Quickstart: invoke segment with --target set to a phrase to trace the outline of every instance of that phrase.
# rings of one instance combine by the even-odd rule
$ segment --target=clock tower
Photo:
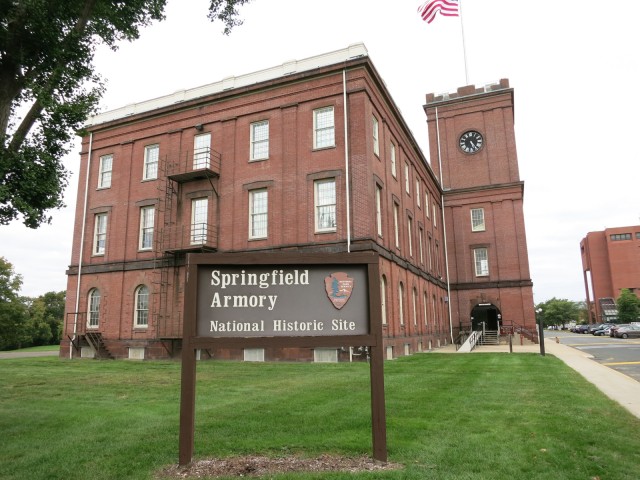
[[[514,130],[514,92],[505,78],[496,83],[478,89],[473,85],[460,88],[454,93],[438,95],[427,94],[425,109],[429,131],[431,167],[442,186],[448,270],[447,277],[450,291],[449,304],[453,332],[476,330],[494,331],[504,327],[522,327],[535,330],[535,318],[531,277],[529,267],[523,208],[524,182],[520,181]]]

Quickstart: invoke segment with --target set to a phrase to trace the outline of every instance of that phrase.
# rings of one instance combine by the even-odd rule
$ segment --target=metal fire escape
[[[155,248],[156,255],[153,281],[156,298],[153,303],[155,322],[157,326],[157,336],[171,357],[181,343],[182,333],[182,308],[185,256],[191,252],[216,252],[218,244],[218,220],[217,209],[207,210],[207,221],[194,222],[191,212],[191,206],[185,200],[183,191],[186,184],[193,182],[202,182],[206,189],[211,189],[216,206],[218,195],[216,186],[220,171],[221,155],[208,147],[183,153],[176,162],[167,156],[162,159],[159,166],[158,205],[159,221],[162,227],[158,229]]]

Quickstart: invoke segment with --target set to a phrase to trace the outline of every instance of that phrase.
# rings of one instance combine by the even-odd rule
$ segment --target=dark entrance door
[[[494,304],[478,304],[471,310],[471,316],[472,330],[483,330],[483,323],[485,330],[497,331],[499,328],[499,320],[502,318],[499,310]]]

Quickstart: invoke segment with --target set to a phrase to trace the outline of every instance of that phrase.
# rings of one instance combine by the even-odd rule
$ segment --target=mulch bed
[[[359,472],[391,470],[401,469],[403,465],[381,462],[365,456],[355,458],[327,455],[323,455],[316,458],[307,458],[295,456],[278,457],[252,456],[233,457],[221,459],[212,459],[195,461],[185,467],[176,465],[168,467],[158,473],[157,478],[162,479],[184,479],[227,476],[248,477],[257,477],[271,474],[291,472],[316,472],[337,471],[354,473]]]

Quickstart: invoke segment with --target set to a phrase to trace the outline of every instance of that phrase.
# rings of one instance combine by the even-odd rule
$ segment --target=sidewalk
[[[576,371],[611,399],[618,402],[635,416],[640,418],[640,382],[624,374],[603,365],[593,360],[591,355],[577,349],[552,341],[546,340],[545,345],[545,354],[555,356]],[[535,353],[540,354],[540,348],[538,344],[520,345],[513,344],[513,353]],[[482,346],[475,349],[472,353],[504,352],[509,353],[509,345],[498,345],[496,346]],[[454,344],[433,351],[439,353],[456,353]]]

